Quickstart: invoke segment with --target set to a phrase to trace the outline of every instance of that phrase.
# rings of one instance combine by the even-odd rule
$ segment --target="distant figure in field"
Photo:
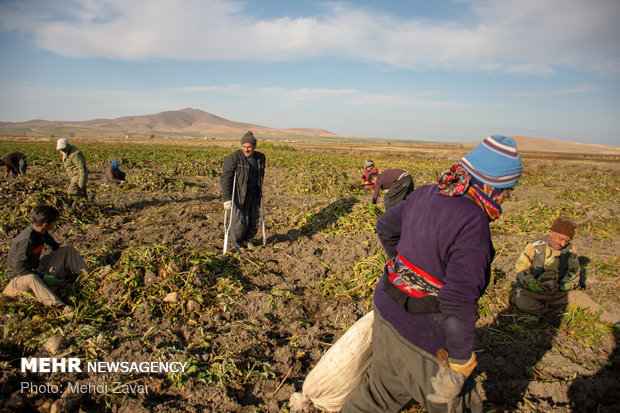
[[[23,175],[27,169],[27,158],[23,153],[19,152],[14,152],[7,155],[0,160],[0,166],[6,166],[6,171],[3,178],[5,178],[10,175],[11,178]]]
[[[49,233],[55,226],[60,214],[55,207],[47,205],[39,205],[34,208],[31,213],[32,224],[15,237],[11,243],[7,258],[7,268],[6,273],[9,281],[3,291],[4,295],[15,297],[22,293],[31,291],[39,301],[48,306],[64,307],[64,312],[72,312],[72,308],[68,306],[51,291],[48,285],[52,287],[58,284],[60,280],[64,280],[70,273],[79,274],[87,269],[86,264],[76,249],[72,246],[60,246]],[[42,251],[46,245],[52,248],[51,253],[41,257]]]
[[[84,156],[80,150],[74,146],[69,144],[66,139],[62,138],[57,140],[56,149],[62,153],[62,161],[70,179],[70,183],[67,191],[69,195],[73,195],[85,198],[87,197],[87,192],[86,188],[88,176],[88,170]]]
[[[366,190],[373,190],[375,185],[372,181],[372,177],[378,175],[378,170],[372,160],[366,160],[365,165],[364,173],[362,176],[362,187]]]
[[[541,316],[547,308],[564,308],[568,305],[589,308],[593,314],[601,310],[600,321],[615,323],[620,321],[619,317],[612,315],[595,302],[585,293],[577,289],[580,285],[580,265],[578,259],[577,252],[572,243],[577,225],[573,220],[567,217],[559,217],[553,222],[548,236],[528,243],[516,263],[517,279],[510,302],[523,312]]]
[[[381,174],[371,176],[371,181],[374,185],[374,192],[372,202],[375,205],[380,193],[381,189],[389,189],[388,193],[384,196],[384,203],[386,211],[406,198],[414,189],[414,183],[413,179],[409,173],[401,169],[387,169]]]
[[[234,247],[252,249],[254,237],[257,233],[260,214],[259,209],[262,201],[262,191],[266,159],[264,154],[256,151],[257,142],[252,132],[248,131],[241,139],[241,149],[232,153],[225,159],[220,180],[223,205],[226,211],[232,211],[232,220],[230,238]]]
[[[126,173],[121,171],[119,168],[120,166],[120,162],[116,160],[113,160],[106,169],[104,173],[103,181],[104,181],[103,185],[110,187],[115,187],[124,183],[126,177]]]

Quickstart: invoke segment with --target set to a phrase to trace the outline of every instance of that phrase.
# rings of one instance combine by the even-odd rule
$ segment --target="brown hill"
[[[620,156],[620,147],[609,146],[594,144],[589,144],[572,142],[550,139],[522,136],[512,136],[516,143],[517,147],[520,152],[548,152],[574,154],[592,154],[596,155],[603,154]],[[481,141],[476,141],[464,145],[467,147],[473,147]]]
[[[187,108],[179,111],[169,111],[148,115],[119,117],[114,119],[96,119],[85,121],[61,121],[33,120],[25,122],[0,122],[0,135],[17,136],[72,136],[95,137],[142,137],[152,135],[161,136],[183,136],[228,139],[236,139],[246,131],[251,130],[258,136],[269,139],[314,142],[318,144],[333,143],[368,145],[420,146],[445,147],[458,147],[465,148],[475,146],[479,141],[465,144],[459,143],[433,142],[406,140],[391,140],[378,138],[358,137],[339,135],[323,129],[307,128],[276,129],[254,124],[232,121],[197,109]],[[620,156],[620,147],[578,143],[531,137],[515,136],[519,152],[548,152],[574,154],[602,154]]]
[[[207,133],[215,129],[233,129],[237,130],[262,129],[259,125],[231,121],[196,109],[187,108],[179,111],[169,111],[151,115],[135,116],[130,116],[122,117],[110,120],[106,119],[99,119],[82,122],[80,123],[96,128],[104,128],[137,132],[154,132],[158,131],[177,132],[188,132]]]
[[[322,129],[301,128],[291,129],[276,129],[254,124],[232,121],[197,109],[188,108],[178,111],[168,111],[150,115],[128,116],[112,119],[96,119],[84,121],[59,121],[33,120],[25,122],[0,122],[0,134],[5,135],[40,136],[56,135],[60,136],[67,135],[97,137],[135,135],[182,135],[226,138],[231,137],[236,137],[248,130],[252,131],[261,136],[293,139],[301,137],[306,138],[314,136],[340,136]]]

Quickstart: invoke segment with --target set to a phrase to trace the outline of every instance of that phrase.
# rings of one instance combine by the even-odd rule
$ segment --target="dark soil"
[[[195,373],[176,381],[167,375],[61,374],[21,373],[20,357],[48,357],[41,344],[35,348],[11,337],[7,325],[31,328],[33,308],[44,316],[54,316],[49,310],[31,301],[2,299],[2,308],[14,309],[1,315],[0,321],[6,332],[0,340],[1,377],[0,400],[8,411],[49,411],[61,395],[19,391],[22,381],[40,384],[56,383],[64,390],[68,382],[95,383],[122,381],[149,386],[146,394],[111,395],[86,393],[72,411],[159,412],[287,412],[290,394],[300,390],[305,377],[327,349],[344,331],[369,310],[369,300],[342,295],[322,295],[319,282],[335,275],[351,277],[353,263],[382,251],[376,235],[370,230],[351,235],[336,235],[324,230],[304,231],[296,223],[291,211],[302,211],[318,202],[339,201],[322,195],[294,195],[285,190],[290,171],[271,167],[266,174],[267,245],[230,256],[242,288],[241,295],[221,295],[212,306],[202,305],[200,311],[181,317],[167,317],[142,307],[114,321],[96,325],[96,332],[80,333],[84,341],[70,340],[64,356],[104,360],[149,361],[155,355],[172,360],[178,357],[202,360],[203,375]],[[494,265],[495,282],[488,287],[489,312],[479,317],[477,385],[488,411],[620,412],[620,359],[617,348],[617,337],[610,331],[592,344],[562,330],[561,311],[537,319],[521,314],[508,305],[508,295],[514,276],[513,265],[525,242],[543,234],[528,234],[493,230],[498,255]],[[90,225],[78,225],[67,218],[52,232],[58,242],[75,245],[84,256],[98,255],[105,246],[112,266],[126,249],[145,244],[167,245],[174,253],[192,250],[221,253],[224,228],[218,177],[195,177],[185,191],[154,190],[150,191],[99,188],[99,174],[94,170],[89,180],[94,204],[108,212]],[[618,256],[618,234],[610,241],[603,241],[584,229],[574,241],[581,255],[600,261]],[[618,313],[618,276],[598,276],[591,270],[586,292],[608,309]],[[523,210],[535,200],[556,203],[545,186],[518,187],[505,207],[505,214]],[[31,193],[26,179],[47,173],[49,166],[34,166],[25,177],[0,183],[5,197],[28,197]],[[0,236],[3,263],[11,240],[23,228],[4,228]],[[100,290],[111,301],[122,300],[115,285],[111,284]],[[71,321],[52,332],[79,337]],[[352,208],[369,203],[371,194],[362,194]],[[61,189],[66,184],[61,173],[53,177]],[[103,266],[91,269],[91,277],[100,276]],[[421,411],[414,404],[406,411]],[[62,213],[68,217],[73,213],[66,208]],[[608,206],[617,214],[618,204]]]

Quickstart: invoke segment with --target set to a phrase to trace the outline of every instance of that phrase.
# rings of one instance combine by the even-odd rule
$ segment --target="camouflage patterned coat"
[[[517,286],[534,291],[568,291],[579,287],[580,271],[580,267],[576,251],[571,242],[561,250],[556,250],[551,247],[548,242],[548,236],[528,243],[516,263],[515,268],[517,272]]]

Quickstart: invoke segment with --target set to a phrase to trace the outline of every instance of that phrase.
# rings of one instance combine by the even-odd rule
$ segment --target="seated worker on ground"
[[[27,158],[23,153],[19,152],[14,152],[7,155],[0,160],[0,166],[6,166],[6,171],[4,175],[5,178],[10,174],[11,177],[21,176],[21,175],[25,174],[27,167]]]
[[[386,211],[406,198],[414,189],[414,183],[410,174],[404,170],[398,169],[387,169],[382,174],[371,176],[371,181],[374,185],[374,191],[372,203],[376,204],[381,189],[389,189],[388,193],[384,196],[384,203]]]
[[[371,180],[371,175],[377,176],[378,170],[374,164],[373,160],[367,160],[365,164],[364,174],[362,176],[362,183],[363,189],[367,190],[371,190],[374,188],[374,184]]]
[[[33,224],[16,236],[11,244],[7,258],[7,276],[9,281],[2,293],[13,298],[21,293],[31,291],[39,301],[46,305],[58,307],[64,307],[63,313],[69,313],[74,310],[55,295],[46,284],[53,286],[66,279],[70,273],[79,274],[87,269],[86,264],[76,249],[72,246],[60,246],[49,233],[54,227],[60,214],[54,206],[41,205],[34,208],[31,214]],[[45,245],[51,246],[52,253],[40,257]]]
[[[580,283],[580,266],[575,248],[571,243],[577,226],[574,221],[566,217],[559,217],[553,222],[548,236],[528,243],[516,263],[517,280],[513,290],[511,301],[518,309],[524,312],[537,315],[543,314],[547,307],[564,307],[568,305],[589,308],[592,314],[602,311],[600,320],[605,322],[618,323],[618,317],[609,313],[582,291],[576,290]]]
[[[103,186],[114,187],[124,183],[125,181],[126,174],[119,169],[120,165],[120,162],[115,160],[111,162],[107,168],[104,173],[103,182],[104,180]]]

